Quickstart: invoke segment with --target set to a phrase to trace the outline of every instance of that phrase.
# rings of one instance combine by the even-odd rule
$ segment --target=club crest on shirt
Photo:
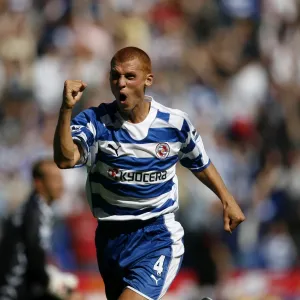
[[[155,153],[156,151],[156,156],[161,159],[163,159],[167,158],[170,152],[170,146],[166,143],[160,143],[156,146]]]

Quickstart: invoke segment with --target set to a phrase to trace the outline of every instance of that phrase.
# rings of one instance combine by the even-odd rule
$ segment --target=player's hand
[[[82,96],[83,92],[87,86],[88,85],[81,80],[66,80],[64,84],[63,97],[63,107],[65,108],[72,109],[77,102],[79,101]]]
[[[223,218],[224,216],[224,230],[230,233],[241,223],[245,220],[245,216],[241,210],[239,206],[234,199],[230,199],[230,201],[227,201],[224,205]]]

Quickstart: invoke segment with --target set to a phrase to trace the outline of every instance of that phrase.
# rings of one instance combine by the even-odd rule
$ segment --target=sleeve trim
[[[209,160],[206,165],[203,166],[199,168],[196,168],[190,169],[190,171],[195,172],[200,172],[204,170],[211,164],[211,160]]]
[[[77,164],[73,167],[80,167],[86,164],[88,158],[88,154],[89,150],[85,142],[79,137],[74,136],[73,139],[74,143],[75,143],[81,147],[83,151],[83,156],[82,154]]]

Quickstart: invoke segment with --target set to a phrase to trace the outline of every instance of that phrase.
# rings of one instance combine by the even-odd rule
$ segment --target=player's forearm
[[[72,138],[70,126],[72,114],[72,109],[68,109],[61,107],[59,117],[54,137],[54,160],[59,168],[69,168],[74,166],[76,162],[75,159],[75,152],[77,147],[74,143]]]
[[[225,185],[225,184],[220,175],[213,164],[211,162],[210,165],[204,170],[203,171],[194,173],[195,176],[204,184],[218,196],[224,206],[225,205],[230,201],[235,201],[233,197],[230,193]]]

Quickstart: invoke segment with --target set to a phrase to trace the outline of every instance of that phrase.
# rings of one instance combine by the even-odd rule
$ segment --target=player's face
[[[44,175],[42,179],[44,192],[48,199],[52,201],[58,199],[62,196],[63,190],[63,180],[61,172],[59,168],[53,163],[48,163],[43,166],[44,170]]]
[[[143,68],[142,63],[136,58],[125,62],[115,62],[111,69],[110,76],[110,83],[112,92],[116,99],[118,106],[120,110],[125,112],[132,111],[138,104],[144,100],[145,88],[152,84],[152,74],[147,74]]]

